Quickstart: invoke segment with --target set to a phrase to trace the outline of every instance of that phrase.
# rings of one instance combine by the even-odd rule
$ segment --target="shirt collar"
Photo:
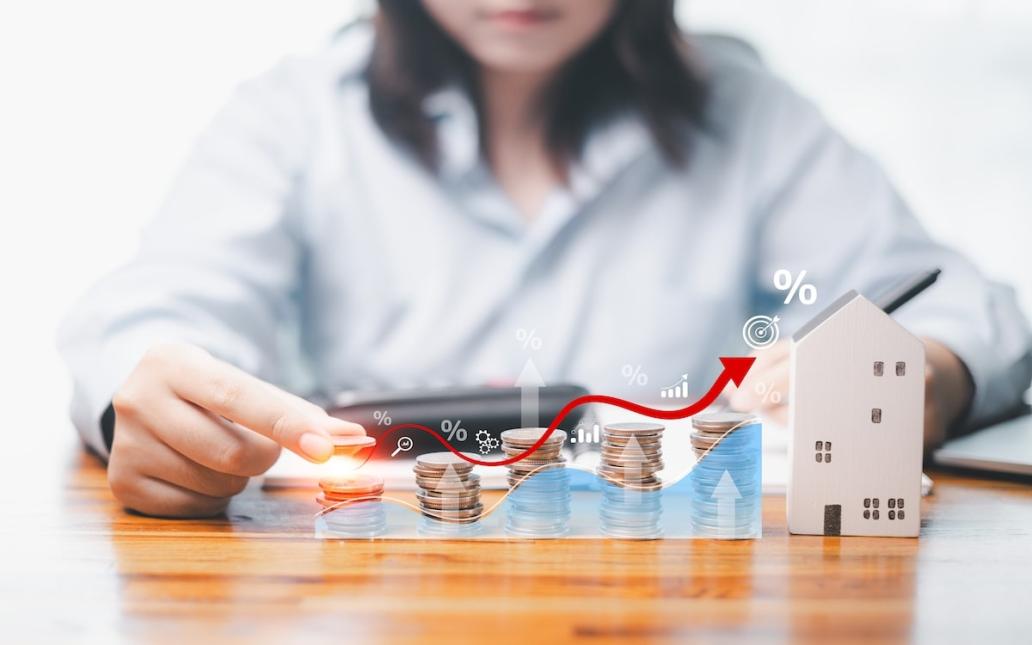
[[[650,149],[652,143],[648,130],[637,113],[627,111],[594,128],[588,137],[581,155],[570,167],[570,188],[575,197],[589,197],[598,191],[623,168]],[[432,94],[424,100],[422,111],[436,123],[440,160],[440,171],[445,177],[456,180],[464,178],[481,169],[481,160],[476,112],[466,93],[455,87],[448,87]]]
[[[446,178],[459,179],[475,171],[480,163],[479,139],[477,117],[474,107],[465,92],[455,87],[448,87],[432,94],[425,99],[422,105],[424,113],[436,123],[440,171]]]
[[[589,134],[580,157],[571,164],[569,176],[570,190],[577,199],[590,199],[612,180],[619,172],[646,153],[652,148],[652,140],[645,124],[637,113],[627,111],[594,128]]]

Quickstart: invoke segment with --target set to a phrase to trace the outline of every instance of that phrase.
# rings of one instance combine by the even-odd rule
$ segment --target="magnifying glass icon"
[[[406,452],[412,449],[413,445],[413,442],[411,438],[406,436],[401,436],[398,440],[396,449],[392,452],[390,456],[392,457],[396,456],[400,452]]]

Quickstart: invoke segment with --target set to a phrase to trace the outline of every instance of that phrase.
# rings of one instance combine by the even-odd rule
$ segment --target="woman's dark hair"
[[[638,110],[658,147],[669,162],[680,166],[686,159],[686,125],[701,125],[706,95],[703,79],[689,64],[686,43],[674,18],[674,0],[620,0],[607,26],[588,45],[566,63],[541,97],[548,151],[560,171],[579,154],[591,127],[626,109]],[[467,91],[479,113],[481,104],[475,62],[433,19],[418,0],[379,0],[379,12],[375,21],[375,43],[367,71],[372,115],[386,135],[408,147],[429,169],[437,168],[438,148],[433,120],[423,112],[423,102],[431,93],[453,83]]]

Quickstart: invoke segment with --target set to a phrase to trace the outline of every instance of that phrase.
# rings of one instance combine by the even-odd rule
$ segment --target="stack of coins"
[[[481,501],[480,476],[471,472],[473,465],[450,452],[437,452],[418,456],[414,470],[418,487],[417,498],[424,517],[444,524],[469,524],[478,520],[484,510]]]
[[[655,423],[617,423],[604,426],[602,434],[602,452],[597,472],[603,479],[600,513],[600,527],[603,533],[615,537],[642,539],[658,538],[662,533],[661,520],[662,513],[661,482],[656,473],[663,468],[662,453],[662,436],[665,426]]]
[[[617,484],[641,486],[647,489],[658,487],[660,481],[655,472],[663,469],[662,452],[662,436],[665,426],[655,423],[618,423],[605,426],[602,433],[601,457],[597,472],[607,479]]]
[[[761,425],[755,415],[730,412],[704,414],[693,417],[691,442],[698,461],[691,473],[693,491],[691,512],[694,534],[701,536],[723,538],[757,537],[761,531]]]
[[[733,433],[758,421],[753,414],[732,412],[721,412],[697,415],[692,420],[692,426],[691,443],[697,459],[702,459],[705,454],[726,439],[730,441]]]
[[[508,481],[513,489],[507,499],[508,510],[506,531],[513,535],[536,538],[559,537],[568,533],[571,510],[570,480],[561,451],[567,436],[564,430],[556,429],[535,452],[509,465]],[[521,428],[504,431],[501,435],[502,449],[507,458],[524,454],[547,432],[547,428]]]
[[[369,475],[355,474],[343,477],[319,480],[319,486],[323,493],[316,499],[322,506],[333,509],[325,514],[327,526],[333,533],[348,537],[372,537],[383,533],[387,530],[386,513],[381,500],[384,489],[384,482],[381,478]]]
[[[547,471],[564,468],[565,460],[562,456],[561,451],[567,437],[566,432],[557,428],[541,446],[528,456],[508,465],[509,471],[508,480],[511,487],[519,485],[528,475],[537,474]],[[547,430],[547,428],[519,428],[504,431],[501,435],[502,449],[507,458],[523,454],[535,444]]]

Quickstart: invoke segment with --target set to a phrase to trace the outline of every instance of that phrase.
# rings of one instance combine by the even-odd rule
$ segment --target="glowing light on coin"
[[[398,440],[396,448],[390,455],[392,457],[396,456],[400,452],[406,452],[412,449],[413,445],[413,441],[410,437],[406,436],[401,436]]]
[[[749,347],[758,350],[764,349],[776,343],[779,338],[780,330],[777,324],[780,320],[779,316],[756,315],[748,319],[743,326],[742,336],[744,340]]]
[[[367,461],[370,451],[362,451],[363,454],[349,455],[337,455],[330,461],[327,469],[332,477],[342,477],[351,475],[362,466]]]

